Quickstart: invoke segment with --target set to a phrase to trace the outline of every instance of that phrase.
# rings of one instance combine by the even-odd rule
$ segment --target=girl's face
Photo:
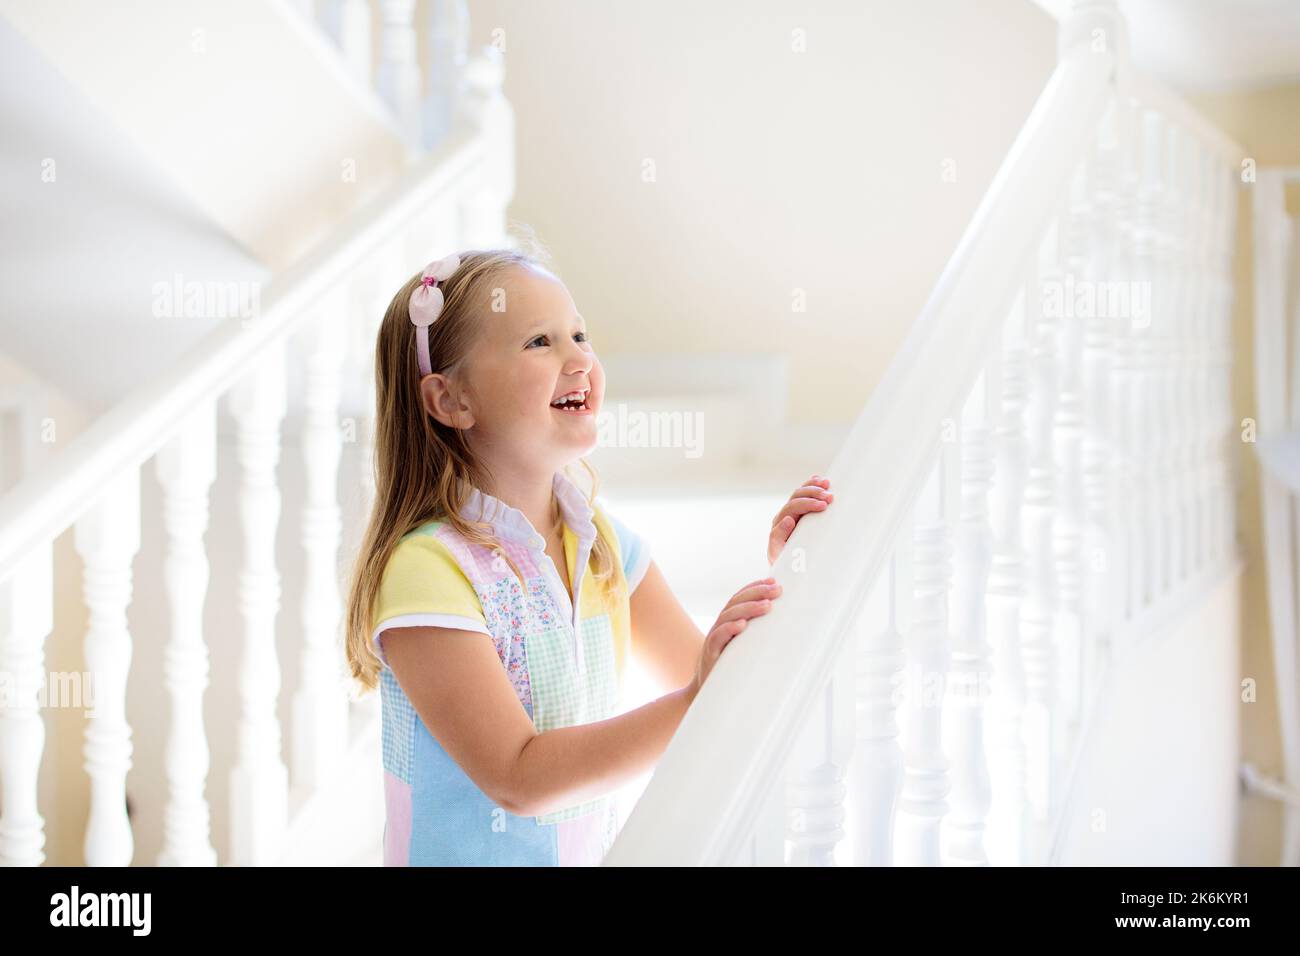
[[[551,473],[594,449],[597,444],[596,416],[602,405],[605,381],[602,368],[587,337],[585,324],[564,284],[550,273],[529,267],[514,268],[495,290],[480,319],[481,331],[465,362],[466,404],[474,421],[465,436],[488,461],[521,472],[537,470]],[[556,407],[564,396],[577,397],[571,408]]]

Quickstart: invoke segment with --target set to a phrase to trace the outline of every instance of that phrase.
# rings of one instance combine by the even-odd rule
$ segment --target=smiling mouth
[[[589,410],[586,400],[590,390],[577,390],[566,394],[551,403],[551,407],[558,410],[571,413],[577,413]]]

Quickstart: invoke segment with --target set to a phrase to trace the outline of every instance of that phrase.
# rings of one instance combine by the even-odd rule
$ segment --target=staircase
[[[64,864],[258,865],[368,860],[382,827],[382,801],[358,800],[357,789],[377,782],[378,700],[351,701],[339,634],[341,576],[369,500],[367,408],[375,332],[392,290],[439,250],[511,244],[503,225],[513,190],[513,117],[501,91],[501,58],[490,48],[467,58],[465,3],[435,3],[432,22],[417,23],[414,1],[307,4],[177,3],[151,13],[114,57],[76,42],[97,35],[85,22],[122,14],[73,4],[0,4],[0,14],[138,144],[152,135],[130,111],[144,99],[136,71],[157,69],[161,36],[199,60],[174,63],[175,86],[157,96],[184,102],[196,130],[220,130],[221,117],[246,114],[269,125],[255,152],[244,141],[210,137],[215,163],[196,162],[191,143],[173,129],[153,154],[163,166],[191,172],[180,190],[267,265],[268,277],[240,299],[161,375],[141,383],[45,462],[36,462],[0,500],[0,672],[13,676],[0,715],[0,864],[45,863],[47,830],[37,794],[65,790],[63,767],[84,732],[82,769],[91,789],[86,820],[55,821],[55,836],[84,831],[80,853],[61,852]],[[273,179],[298,232],[286,233],[264,206],[224,207],[222,189],[245,178],[220,164],[259,160],[264,141],[285,149],[322,148],[318,134],[343,138],[328,148],[330,177],[339,178],[336,156],[356,158],[367,190],[312,217],[294,211],[322,186],[311,178]],[[46,639],[56,629],[56,548],[59,568],[83,566],[85,672],[67,672],[46,661]],[[284,104],[257,101],[284,93],[284,84],[253,82],[286,66],[305,69],[333,103],[295,125],[272,129]],[[202,95],[211,68],[237,78],[232,89]],[[281,659],[297,683],[282,696]],[[381,56],[371,65],[372,26]],[[68,719],[85,708],[84,727]]]
[[[608,865],[956,865],[1120,862],[1230,864],[1235,813],[1236,585],[1241,569],[1234,520],[1238,435],[1228,402],[1236,166],[1244,152],[1174,99],[1136,75],[1126,60],[1125,27],[1113,4],[1080,2],[1060,24],[1059,64],[908,337],[826,473],[837,487],[834,517],[803,519],[772,569],[784,596],[723,654],[666,751],[605,861]],[[1121,769],[1138,770],[1127,782],[1103,779]]]
[[[718,565],[700,572],[688,532],[705,526],[724,536],[772,513],[791,488],[784,468],[833,440],[834,519],[805,518],[771,571],[785,587],[781,600],[724,653],[629,815],[607,864],[952,865],[1119,862],[1127,845],[1145,862],[1231,862],[1223,831],[1197,832],[1189,820],[1231,827],[1235,796],[1236,584],[1241,571],[1234,523],[1236,431],[1228,401],[1236,161],[1245,152],[1128,66],[1124,25],[1109,2],[1080,2],[1062,23],[1059,65],[900,352],[847,436],[788,427],[745,475],[700,473],[696,498],[666,500],[659,479],[695,466],[679,446],[619,474],[619,456],[593,456],[630,525],[665,529],[662,563],[692,614],[707,623],[740,575]],[[0,864],[42,865],[50,836],[85,832],[73,865],[377,864],[382,825],[376,696],[351,700],[339,641],[340,583],[369,505],[370,348],[388,294],[417,264],[446,249],[508,244],[503,215],[513,192],[513,122],[491,51],[466,59],[464,3],[403,0],[213,5],[184,0],[167,17],[193,47],[192,23],[212,16],[203,49],[220,57],[227,23],[261,22],[264,45],[337,88],[355,134],[380,156],[373,191],[283,234],[261,204],[222,205],[220,176],[180,144],[156,143],[160,162],[191,175],[180,187],[269,272],[254,315],[216,323],[161,376],[144,382],[0,498],[0,672],[17,675],[21,689],[0,712]],[[634,414],[704,409],[709,461],[740,457],[771,424],[769,383],[781,370],[704,358],[655,364],[642,358],[610,370],[611,395]],[[99,73],[92,51],[59,50],[70,7],[0,1],[0,13],[97,95],[99,106],[130,131],[131,76]],[[85,661],[94,682],[46,663],[48,636],[81,623],[56,622],[56,567],[81,565]],[[86,819],[47,820],[40,811],[43,761],[75,752],[91,795]],[[41,711],[49,692],[94,694],[85,727]],[[178,70],[178,101],[202,103],[203,71]],[[322,181],[294,183],[282,211],[299,210]],[[1117,782],[1135,748],[1163,750]],[[292,150],[301,138],[271,129]]]

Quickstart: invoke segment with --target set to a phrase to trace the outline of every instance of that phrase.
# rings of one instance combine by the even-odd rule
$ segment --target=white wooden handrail
[[[917,434],[916,422],[937,422],[954,415],[994,341],[1022,264],[1100,121],[1115,64],[1112,56],[1082,48],[1059,63],[932,294],[830,468],[838,489],[833,520],[802,520],[771,571],[784,588],[782,598],[723,654],[678,730],[606,863],[709,865],[734,860],[757,817],[766,782],[775,778],[795,739],[802,716],[828,682],[850,632],[847,625],[887,558],[901,519],[917,491],[940,438],[937,432]],[[801,547],[809,570],[791,574],[791,557]]]
[[[217,330],[188,352],[172,370],[143,386],[114,407],[41,468],[28,476],[0,501],[0,580],[4,580],[34,548],[63,532],[95,499],[96,493],[117,473],[145,462],[175,434],[196,404],[224,394],[269,347],[285,341],[313,315],[308,307],[338,284],[339,280],[375,254],[392,236],[427,209],[433,199],[456,191],[457,182],[474,178],[486,155],[481,132],[463,127],[408,170],[377,203],[355,215],[305,258],[273,281],[262,298],[261,315],[244,326],[238,321]]]
[[[939,862],[939,828],[951,782],[956,862],[984,863],[982,838],[990,798],[981,737],[983,704],[962,703],[963,752],[950,769],[938,749],[938,711],[916,706],[904,784],[903,753],[883,740],[891,736],[890,676],[901,673],[902,640],[876,641],[868,657],[854,657],[855,626],[870,595],[889,594],[888,626],[896,639],[894,601],[915,586],[914,654],[924,675],[949,671],[946,598],[954,597],[962,665],[952,664],[953,684],[966,694],[988,673],[981,626],[968,618],[990,598],[987,501],[993,454],[990,424],[1007,429],[997,448],[1030,463],[1001,493],[1026,513],[1025,557],[1006,550],[998,585],[1025,632],[1013,637],[1011,690],[1054,714],[1034,726],[1042,744],[1029,747],[1038,791],[1028,801],[1037,826],[1013,858],[1040,860],[1050,853],[1051,815],[1060,811],[1061,745],[1084,738],[1096,681],[1105,676],[1110,631],[1184,579],[1231,549],[1230,489],[1216,492],[1218,426],[1229,424],[1220,343],[1229,312],[1220,286],[1233,221],[1226,172],[1243,154],[1230,139],[1123,67],[1124,29],[1112,3],[1079,3],[1075,20],[1063,26],[1061,59],[925,306],[828,471],[837,487],[834,515],[802,520],[771,572],[784,587],[783,597],[723,654],[668,747],[604,863],[608,865],[726,865],[738,862],[826,862],[843,833],[847,756],[841,711],[857,702],[859,726],[852,787],[872,812],[858,811],[857,862],[887,862],[894,801],[901,790],[906,812],[905,862]],[[1185,298],[1160,304],[1162,318],[1150,335],[1129,335],[1111,356],[1104,322],[1071,321],[1047,338],[1032,330],[1044,243],[1055,267],[1095,283],[1110,279],[1115,264],[1090,261],[1108,243],[1098,210],[1126,219],[1125,249],[1138,276],[1179,275],[1156,284]],[[1105,513],[1113,562],[1133,554],[1133,567],[1116,566],[1109,581],[1133,592],[1114,620],[1088,613],[1082,562],[1093,510],[1118,480],[1142,480],[1145,489],[1175,478],[1174,456],[1198,454],[1206,454],[1163,498],[1142,490],[1145,512],[1131,526]],[[1175,437],[1132,431],[1124,406],[1107,432],[1131,474],[1099,456],[1096,418],[1081,418],[1104,364],[1114,359],[1117,394],[1151,404],[1141,428],[1174,427]],[[1009,304],[1018,296],[1024,339],[1006,358],[998,391],[988,391],[983,377],[1004,348]],[[1057,612],[1092,621],[1071,650],[1054,631]],[[1059,655],[1075,656],[1080,686],[1054,688]],[[940,441],[940,426],[961,421],[961,449]],[[930,509],[913,534],[909,519],[923,493]],[[1205,235],[1180,233],[1183,203]],[[960,548],[957,587],[948,587],[953,539]],[[1195,395],[1195,411],[1167,389],[1175,381]],[[909,573],[913,546],[918,570],[901,592],[894,576]],[[1195,529],[1180,526],[1181,507],[1195,516]],[[1142,169],[1113,166],[1141,155]],[[1016,518],[998,531],[1015,534]],[[1021,416],[1030,414],[1027,444]]]
[[[141,468],[153,458],[165,538],[163,594],[170,619],[162,667],[172,712],[166,727],[166,793],[159,864],[212,865],[219,860],[211,841],[206,793],[209,753],[202,706],[209,665],[203,613],[210,575],[206,534],[210,492],[217,470],[217,406],[222,400],[234,421],[236,504],[242,551],[223,571],[237,571],[237,700],[223,702],[236,730],[235,760],[229,776],[229,863],[254,866],[304,858],[323,826],[322,803],[364,739],[349,740],[350,708],[332,635],[341,620],[337,558],[342,529],[338,472],[344,439],[339,417],[349,338],[361,341],[352,358],[363,361],[391,290],[439,250],[507,244],[504,213],[513,193],[513,114],[501,91],[500,55],[488,48],[466,66],[463,99],[455,104],[456,125],[434,147],[365,209],[340,223],[330,238],[271,281],[252,316],[216,329],[163,374],[132,393],[0,500],[0,670],[10,691],[0,713],[0,865],[41,865],[46,830],[36,794],[46,732],[40,709],[45,641],[53,627],[53,542],[73,528],[89,622],[83,647],[95,697],[85,726],[85,767],[92,789],[84,846],[86,865],[129,865],[137,852],[125,797],[134,744],[126,706],[133,640],[126,616],[133,599],[133,563],[141,542]],[[282,668],[275,641],[282,586],[275,545],[282,510],[279,469],[290,360],[303,367],[301,443],[306,491],[296,506],[304,564],[298,636],[292,655],[300,680],[293,696],[289,746],[283,754],[278,710]],[[292,335],[309,329],[299,356],[286,348]],[[363,469],[363,498],[373,491]]]

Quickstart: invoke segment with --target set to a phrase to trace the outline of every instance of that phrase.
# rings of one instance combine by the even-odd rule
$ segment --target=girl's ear
[[[439,422],[449,427],[466,429],[474,425],[474,417],[464,398],[448,377],[441,373],[434,373],[424,377],[420,383],[421,398],[426,412]]]

